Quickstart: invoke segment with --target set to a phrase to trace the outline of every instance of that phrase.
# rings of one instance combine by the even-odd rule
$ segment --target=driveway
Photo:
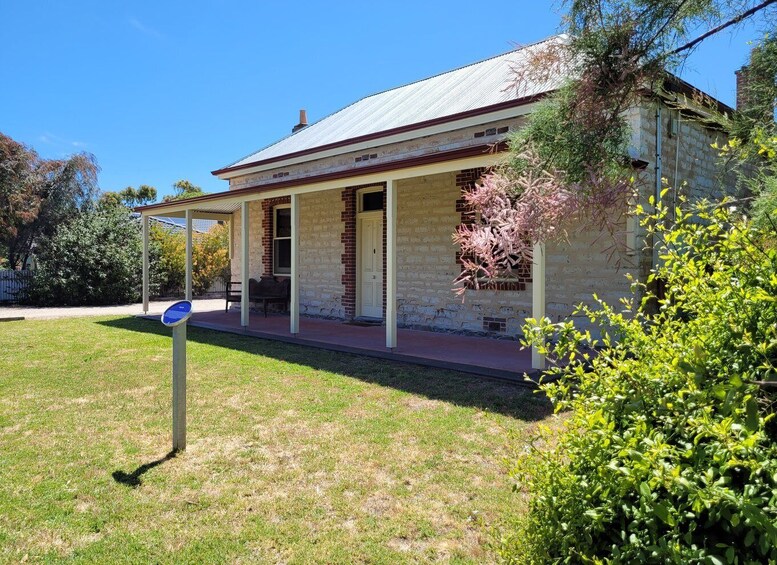
[[[132,316],[143,314],[141,303],[124,305],[104,306],[62,307],[42,307],[8,306],[0,307],[0,321],[20,319],[49,319],[70,317],[103,316],[123,315]],[[225,303],[224,298],[218,299],[193,299],[193,312],[204,312],[224,309]],[[154,301],[149,304],[149,315],[161,315],[164,310],[177,300],[168,301]]]

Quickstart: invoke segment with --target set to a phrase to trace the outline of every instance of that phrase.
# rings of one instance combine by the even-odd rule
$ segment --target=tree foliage
[[[151,225],[151,243],[155,250],[156,258],[151,264],[151,276],[157,285],[161,296],[182,295],[185,283],[186,240],[185,233],[157,225]],[[226,225],[216,224],[205,234],[195,234],[193,243],[192,256],[193,269],[192,276],[192,291],[194,295],[201,295],[207,292],[217,279],[229,279],[228,230]]]
[[[741,81],[744,106],[727,124],[733,134],[728,144],[721,148],[723,156],[739,173],[738,177],[741,196],[752,201],[749,209],[757,226],[767,229],[771,226],[777,210],[777,125],[774,120],[777,103],[777,38],[768,35],[753,49],[750,62],[742,71],[745,75]]]
[[[150,230],[150,246],[157,250],[157,260],[150,263],[151,277],[158,281],[158,294],[163,297],[182,295],[185,282],[186,240],[184,232],[174,231],[160,225],[152,223]]]
[[[61,224],[53,235],[41,239],[36,249],[38,266],[28,293],[30,302],[39,305],[96,305],[130,303],[139,300],[140,294],[142,259],[142,242],[139,222],[131,217],[126,207],[101,206],[95,209],[82,212],[69,222]]]
[[[738,0],[568,0],[565,41],[550,41],[527,50],[526,64],[516,69],[515,88],[520,91],[532,82],[545,82],[552,77],[565,76],[566,82],[539,105],[538,109],[530,115],[526,126],[510,137],[510,153],[504,165],[492,170],[467,198],[474,221],[461,227],[453,238],[462,246],[465,267],[457,281],[461,288],[476,286],[479,278],[510,270],[516,256],[529,257],[533,243],[550,238],[563,238],[567,227],[581,220],[619,218],[612,210],[624,211],[638,190],[641,177],[631,167],[628,151],[628,127],[625,111],[639,103],[650,92],[659,92],[666,77],[665,71],[681,63],[694,43],[690,38],[704,28],[726,22],[757,3]],[[536,211],[529,223],[518,214],[510,215],[515,223],[507,225],[504,214],[490,214],[482,204],[488,202],[494,186],[501,186],[505,206],[515,210],[527,207]],[[599,227],[614,233],[619,226],[613,221]],[[567,214],[559,215],[553,206],[564,201]],[[542,190],[525,190],[536,185],[537,177],[543,177]]]
[[[35,165],[37,157],[33,151],[25,146],[0,133],[0,243],[5,249],[6,255],[19,233],[20,228],[32,222],[37,216],[40,205],[40,199],[35,190],[37,172]],[[17,266],[19,260],[14,257],[11,267]]]
[[[122,205],[131,208],[151,203],[157,199],[157,189],[149,185],[140,185],[136,190],[133,186],[129,186],[117,192],[104,192],[100,197],[100,201],[105,205]]]
[[[206,233],[199,237],[193,248],[193,294],[205,294],[216,280],[227,280],[231,277],[228,247],[228,227],[224,224],[216,224]]]
[[[5,251],[10,268],[20,267],[29,255],[35,243],[41,238],[53,235],[57,227],[80,212],[91,207],[97,192],[97,174],[99,169],[93,156],[85,153],[77,154],[64,159],[41,159],[34,150],[0,133],[0,247]]]
[[[597,308],[581,307],[581,311],[599,326],[601,339],[575,329],[571,322],[552,324],[548,320],[530,321],[525,330],[528,344],[533,344],[559,363],[550,373],[559,380],[542,386],[558,411],[570,412],[562,433],[539,449],[534,447],[520,457],[515,474],[519,487],[533,492],[528,515],[504,542],[504,557],[515,563],[577,562],[682,563],[764,563],[777,561],[777,424],[774,387],[777,379],[777,252],[759,244],[761,235],[746,220],[732,218],[725,203],[717,207],[695,206],[692,212],[675,209],[676,222],[670,226],[664,210],[646,221],[660,242],[663,266],[653,274],[667,281],[668,298],[659,300],[659,314],[647,319],[633,301],[624,301],[625,312],[601,302]]]
[[[174,195],[168,195],[163,198],[163,202],[169,202],[181,200],[204,195],[205,193],[202,188],[193,184],[189,180],[182,179],[172,184],[175,191]]]

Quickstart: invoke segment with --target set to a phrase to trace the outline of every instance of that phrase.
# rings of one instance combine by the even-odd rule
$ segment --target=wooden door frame
[[[377,220],[382,233],[384,231],[383,220],[384,210],[379,211],[361,212],[357,212],[356,217],[356,316],[359,317],[365,316],[362,310],[362,279],[361,256],[363,240],[362,229],[362,220],[369,219]],[[383,240],[385,234],[381,233],[379,238],[382,249],[382,253],[381,260],[378,265],[381,271],[381,287],[383,290],[381,294],[385,294],[385,271],[383,259],[385,255],[385,246]],[[385,314],[381,303],[381,319],[385,319]]]

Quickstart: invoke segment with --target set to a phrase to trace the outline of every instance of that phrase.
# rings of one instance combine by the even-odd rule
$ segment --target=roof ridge
[[[386,89],[363,96],[344,106],[320,118],[306,127],[278,139],[271,143],[251,152],[227,165],[222,169],[228,169],[247,159],[272,147],[279,144],[293,136],[310,128],[333,116],[334,116],[367,99],[433,79],[493,60],[534,47],[541,44],[555,40],[566,40],[569,36],[563,33],[547,37],[541,40],[531,43],[476,61],[451,69],[394,87]]]

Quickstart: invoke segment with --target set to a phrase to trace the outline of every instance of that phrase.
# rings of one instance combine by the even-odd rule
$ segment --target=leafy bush
[[[550,372],[559,379],[541,387],[559,411],[569,411],[562,432],[544,449],[533,447],[520,457],[515,472],[518,487],[530,491],[530,509],[501,547],[506,561],[518,563],[591,562],[765,563],[777,561],[777,424],[767,382],[777,380],[777,251],[759,246],[760,235],[745,220],[733,219],[725,206],[698,206],[690,213],[677,209],[674,224],[664,229],[665,211],[646,222],[661,242],[662,265],[655,274],[665,280],[668,298],[659,300],[660,312],[652,317],[642,314],[631,299],[624,302],[625,312],[604,304],[581,310],[602,329],[598,339],[568,323],[553,324],[547,319],[526,326],[526,344],[535,343],[550,357],[568,362]],[[644,285],[634,285],[644,296],[642,304],[651,298]]]
[[[198,295],[205,294],[216,279],[229,280],[231,275],[228,248],[228,227],[224,224],[216,224],[208,232],[199,237],[193,248],[193,294]]]
[[[95,210],[80,213],[68,223],[61,225],[52,237],[41,240],[36,249],[38,267],[29,289],[29,302],[41,305],[99,305],[136,302],[141,296],[142,244],[140,224],[129,217],[128,209],[122,207],[100,207]]]
[[[185,233],[178,231],[172,231],[156,224],[152,224],[150,228],[150,247],[156,251],[156,260],[150,262],[150,277],[158,281],[158,295],[165,297],[169,296],[182,295],[185,282],[186,240]]]
[[[157,225],[152,225],[150,235],[151,247],[156,258],[151,264],[151,280],[158,282],[159,296],[171,296],[184,293],[186,261],[186,234],[181,231],[173,231]],[[196,234],[193,242],[192,257],[193,268],[192,293],[196,296],[206,293],[215,281],[220,278],[229,280],[230,268],[228,249],[228,233],[226,225],[216,224],[205,234]]]

